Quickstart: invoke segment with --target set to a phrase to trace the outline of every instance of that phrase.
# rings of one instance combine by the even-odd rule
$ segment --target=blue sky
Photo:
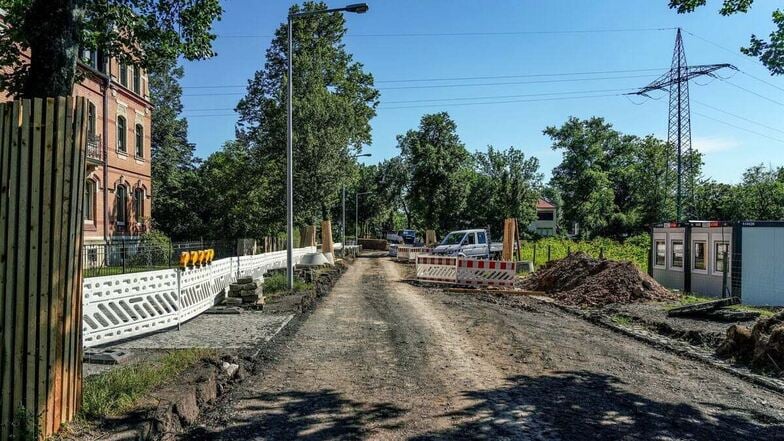
[[[397,154],[395,136],[417,126],[422,114],[447,110],[457,123],[459,135],[470,150],[514,146],[539,159],[546,177],[560,161],[560,153],[552,150],[549,138],[541,134],[544,127],[561,124],[570,116],[580,117],[601,116],[625,133],[666,137],[668,102],[666,94],[658,93],[655,100],[610,95],[644,85],[666,71],[670,64],[676,31],[642,29],[682,27],[688,64],[733,63],[741,72],[723,72],[726,80],[703,78],[691,82],[693,145],[705,153],[705,174],[723,182],[738,182],[745,168],[760,163],[782,165],[784,141],[784,77],[770,77],[766,69],[753,59],[740,54],[736,49],[747,43],[750,33],[767,36],[772,28],[770,12],[782,3],[775,0],[756,0],[752,12],[728,17],[719,16],[720,0],[709,0],[707,6],[690,15],[678,15],[667,7],[668,0],[559,1],[511,0],[369,0],[370,11],[362,15],[347,14],[347,49],[374,75],[382,95],[378,114],[372,122],[373,142],[364,149],[373,155],[364,162],[372,163]],[[205,157],[233,137],[236,118],[231,110],[244,93],[243,85],[261,66],[274,29],[284,21],[290,1],[226,0],[224,19],[215,25],[217,57],[205,61],[185,62],[184,101],[190,140],[196,144],[198,156]],[[397,82],[415,79],[482,77],[515,76],[503,79]],[[622,32],[557,33],[552,31],[603,30],[634,29]],[[611,71],[625,72],[576,75],[551,75]],[[436,35],[431,34],[482,33],[491,35]],[[345,2],[334,1],[329,6],[343,6]],[[420,102],[437,99],[452,101]],[[548,74],[540,77],[519,76]]]

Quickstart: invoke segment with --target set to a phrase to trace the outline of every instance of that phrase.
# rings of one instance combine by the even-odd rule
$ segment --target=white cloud
[[[734,139],[717,137],[692,137],[692,147],[704,154],[730,150],[740,146],[740,142]]]

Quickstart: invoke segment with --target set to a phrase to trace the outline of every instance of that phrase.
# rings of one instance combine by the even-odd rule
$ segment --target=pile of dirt
[[[551,262],[522,281],[521,286],[525,289],[545,292],[564,304],[586,307],[595,307],[615,303],[639,303],[652,301],[675,300],[677,296],[657,283],[654,279],[638,270],[631,262],[624,262],[594,259],[582,252],[577,252],[563,259]]]
[[[726,338],[716,351],[717,355],[723,358],[733,358],[739,362],[749,364],[756,369],[781,373],[784,372],[784,310],[770,317],[758,320],[751,328],[741,325],[733,325],[728,328]]]

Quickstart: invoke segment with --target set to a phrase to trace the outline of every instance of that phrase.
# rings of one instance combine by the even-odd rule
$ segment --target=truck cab
[[[489,236],[485,229],[473,229],[469,230],[463,230],[450,232],[433,251],[433,254],[475,258],[487,258],[494,253],[494,251],[488,241]]]

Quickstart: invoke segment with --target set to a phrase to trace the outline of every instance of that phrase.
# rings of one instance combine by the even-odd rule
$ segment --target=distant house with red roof
[[[557,232],[557,208],[553,203],[548,200],[540,197],[537,201],[536,208],[537,216],[536,220],[529,225],[529,230],[543,236],[554,236]]]

